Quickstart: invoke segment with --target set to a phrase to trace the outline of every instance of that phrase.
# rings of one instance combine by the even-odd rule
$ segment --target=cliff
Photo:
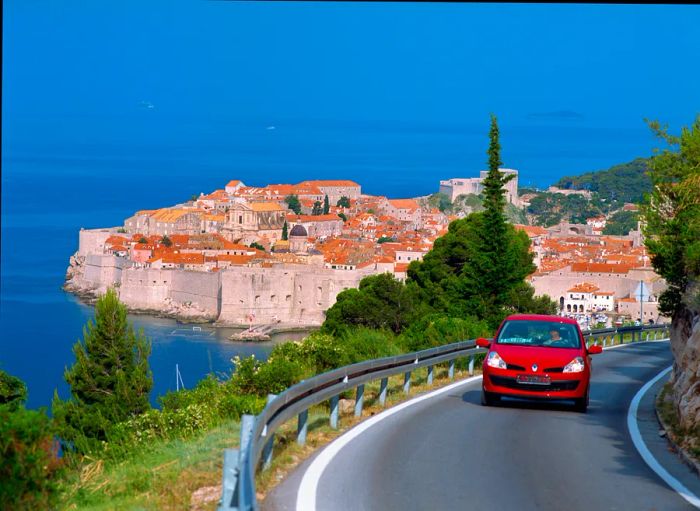
[[[681,313],[677,313],[673,318],[670,343],[674,359],[673,369],[671,379],[673,400],[676,404],[680,425],[688,431],[700,426],[700,311],[694,309],[686,308]]]

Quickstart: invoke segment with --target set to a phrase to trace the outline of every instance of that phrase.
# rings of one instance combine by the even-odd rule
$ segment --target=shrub
[[[392,332],[388,331],[374,330],[362,327],[345,331],[341,338],[342,346],[345,352],[348,363],[354,363],[370,359],[386,357],[401,354],[401,350],[397,342],[397,338]]]
[[[0,405],[0,509],[47,509],[55,507],[57,499],[57,480],[63,470],[62,461],[57,457],[58,445],[54,439],[50,421],[44,411],[27,410],[22,407],[14,409],[7,405]]]
[[[487,322],[473,317],[457,318],[434,314],[422,318],[411,325],[401,336],[401,344],[406,352],[416,351],[464,340],[474,339],[480,336],[489,336],[491,331]]]
[[[242,358],[236,356],[232,361],[235,367],[235,371],[230,382],[231,387],[238,393],[246,395],[251,394],[264,397],[270,394],[278,394],[301,379],[303,372],[303,367],[299,362],[281,357],[277,357],[266,362],[262,362],[253,356]]]

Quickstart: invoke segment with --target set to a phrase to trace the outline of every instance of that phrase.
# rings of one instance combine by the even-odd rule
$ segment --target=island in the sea
[[[424,197],[397,199],[363,194],[359,184],[349,180],[312,180],[294,184],[275,184],[254,188],[234,179],[226,187],[162,209],[137,211],[120,226],[80,230],[78,251],[71,257],[64,288],[89,300],[113,286],[130,310],[169,316],[183,321],[208,322],[224,326],[276,325],[285,326],[319,326],[341,290],[356,287],[368,275],[387,272],[404,281],[409,263],[423,258],[438,237],[445,233],[451,221],[479,208],[478,201],[463,200],[479,195],[483,176],[440,181],[440,193]],[[607,323],[618,317],[658,321],[657,297],[665,284],[653,273],[638,230],[616,237],[601,234],[607,217],[599,216],[577,225],[564,221],[548,228],[516,224],[530,235],[538,271],[529,278],[538,294],[547,294],[558,301],[562,314],[607,314]],[[517,171],[503,168],[502,172],[516,175],[505,192],[509,207],[521,212],[528,198],[518,196]],[[638,303],[640,281],[644,282],[641,308]]]

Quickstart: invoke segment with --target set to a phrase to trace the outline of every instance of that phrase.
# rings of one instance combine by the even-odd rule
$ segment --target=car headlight
[[[499,354],[493,351],[488,354],[487,361],[487,365],[490,367],[502,369],[506,369],[507,365],[503,359],[499,355]]]
[[[584,361],[582,357],[576,357],[566,365],[563,369],[563,373],[576,373],[583,372],[584,368]]]

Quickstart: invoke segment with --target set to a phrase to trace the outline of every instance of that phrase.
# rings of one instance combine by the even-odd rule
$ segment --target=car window
[[[564,323],[559,323],[547,321],[523,320],[512,320],[505,323],[498,336],[497,343],[502,344],[559,348],[580,348],[580,339],[575,325]]]

